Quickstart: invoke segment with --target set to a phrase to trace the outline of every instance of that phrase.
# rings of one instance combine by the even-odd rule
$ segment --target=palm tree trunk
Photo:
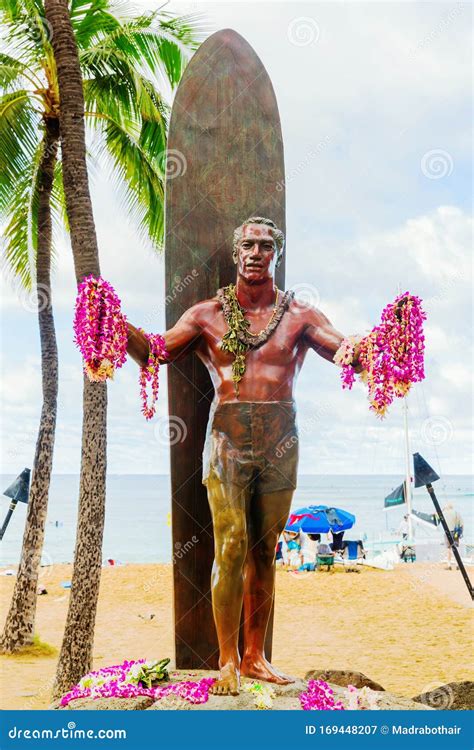
[[[105,511],[106,467],[106,424],[107,392],[105,383],[91,383],[84,377],[82,446],[79,509],[74,564],[69,607],[53,692],[53,699],[58,698],[91,669],[95,621],[100,582],[103,532]],[[86,274],[100,275],[97,241],[89,189],[86,159],[83,88],[77,49],[69,15],[67,0],[45,0],[45,13],[52,32],[52,41],[57,70],[60,105],[60,126],[64,187],[76,276],[79,283]]]
[[[43,402],[35,454],[25,529],[23,539],[21,559],[12,599],[0,643],[1,652],[11,653],[32,642],[34,633],[39,569],[43,547],[54,447],[57,409],[58,377],[58,354],[52,304],[50,277],[52,234],[51,210],[50,203],[59,138],[59,122],[55,119],[48,119],[45,123],[42,154],[38,172],[39,199],[38,212],[37,266],[36,275],[41,352]]]

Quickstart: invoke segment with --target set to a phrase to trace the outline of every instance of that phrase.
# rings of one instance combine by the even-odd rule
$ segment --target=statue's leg
[[[256,494],[252,499],[249,518],[249,543],[244,572],[244,653],[241,666],[242,675],[281,684],[286,684],[294,680],[275,669],[265,658],[264,647],[265,637],[273,600],[275,576],[275,561],[276,545],[288,519],[293,493],[292,488],[264,494]]]
[[[212,689],[213,694],[238,694],[240,683],[240,655],[238,649],[239,628],[241,616],[243,596],[243,568],[247,551],[247,515],[250,496],[250,487],[242,488],[232,483],[222,483],[215,474],[210,474],[207,483],[208,497],[213,521],[215,556],[212,572],[211,582],[213,611],[219,646],[219,660],[220,674]]]

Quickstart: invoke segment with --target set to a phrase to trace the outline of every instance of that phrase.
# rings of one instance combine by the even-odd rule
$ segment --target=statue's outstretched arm
[[[346,337],[336,329],[325,315],[319,310],[315,308],[309,308],[307,325],[304,331],[304,338],[308,342],[310,347],[316,351],[319,355],[334,363],[334,356]],[[358,364],[358,344],[354,349],[354,358],[352,363],[357,373],[362,369]]]
[[[169,354],[167,358],[160,358],[161,363],[170,363],[190,352],[194,349],[202,332],[202,327],[199,321],[198,310],[198,304],[187,310],[178,320],[174,326],[162,334]],[[127,353],[142,367],[147,366],[149,355],[149,342],[144,332],[127,322],[128,333],[127,340]]]

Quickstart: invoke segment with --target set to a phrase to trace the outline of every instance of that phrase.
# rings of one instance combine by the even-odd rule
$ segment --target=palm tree
[[[33,640],[38,570],[42,551],[54,444],[57,392],[57,355],[50,282],[50,269],[53,250],[52,223],[69,224],[77,281],[90,273],[99,274],[98,254],[83,151],[83,114],[90,127],[89,153],[97,157],[107,156],[123,192],[128,210],[137,218],[139,227],[159,249],[163,233],[163,185],[168,109],[153,80],[159,77],[173,88],[178,83],[190,52],[196,48],[200,31],[198,17],[175,18],[161,12],[132,17],[120,2],[120,15],[110,0],[78,0],[49,4],[47,18],[42,0],[0,0],[0,16],[8,35],[7,49],[0,56],[0,84],[4,92],[0,100],[0,215],[7,222],[4,259],[26,289],[37,285],[43,391],[43,403],[21,559],[12,601],[0,643],[3,650],[12,652]],[[70,683],[89,670],[99,582],[105,498],[106,386],[85,384],[80,496],[73,585],[60,666],[63,684]],[[58,39],[69,38],[71,26],[76,41],[52,52],[56,22]],[[61,85],[63,65],[71,67]],[[61,139],[61,159],[57,151]]]

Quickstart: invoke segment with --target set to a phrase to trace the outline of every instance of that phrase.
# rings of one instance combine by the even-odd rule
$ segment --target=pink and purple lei
[[[359,353],[358,362],[362,367],[361,379],[367,383],[370,407],[378,416],[383,417],[394,398],[405,396],[413,383],[422,381],[424,377],[424,345],[423,322],[426,318],[420,298],[406,292],[397,296],[394,302],[387,305],[383,311],[380,324],[374,327],[370,334],[358,342]],[[342,368],[341,376],[343,387],[351,389],[355,379],[355,370],[351,363],[351,342],[346,338],[342,343],[338,358]],[[352,346],[352,355],[355,348],[355,342]]]
[[[194,704],[199,704],[207,702],[210,688],[214,682],[214,678],[203,678],[197,681],[185,681],[165,684],[154,687],[147,687],[140,683],[136,684],[130,681],[133,668],[146,663],[145,659],[134,661],[124,661],[122,664],[103,668],[89,673],[61,699],[61,705],[65,706],[74,700],[84,698],[133,698],[143,696],[147,696],[156,701],[169,695],[174,695]]]

